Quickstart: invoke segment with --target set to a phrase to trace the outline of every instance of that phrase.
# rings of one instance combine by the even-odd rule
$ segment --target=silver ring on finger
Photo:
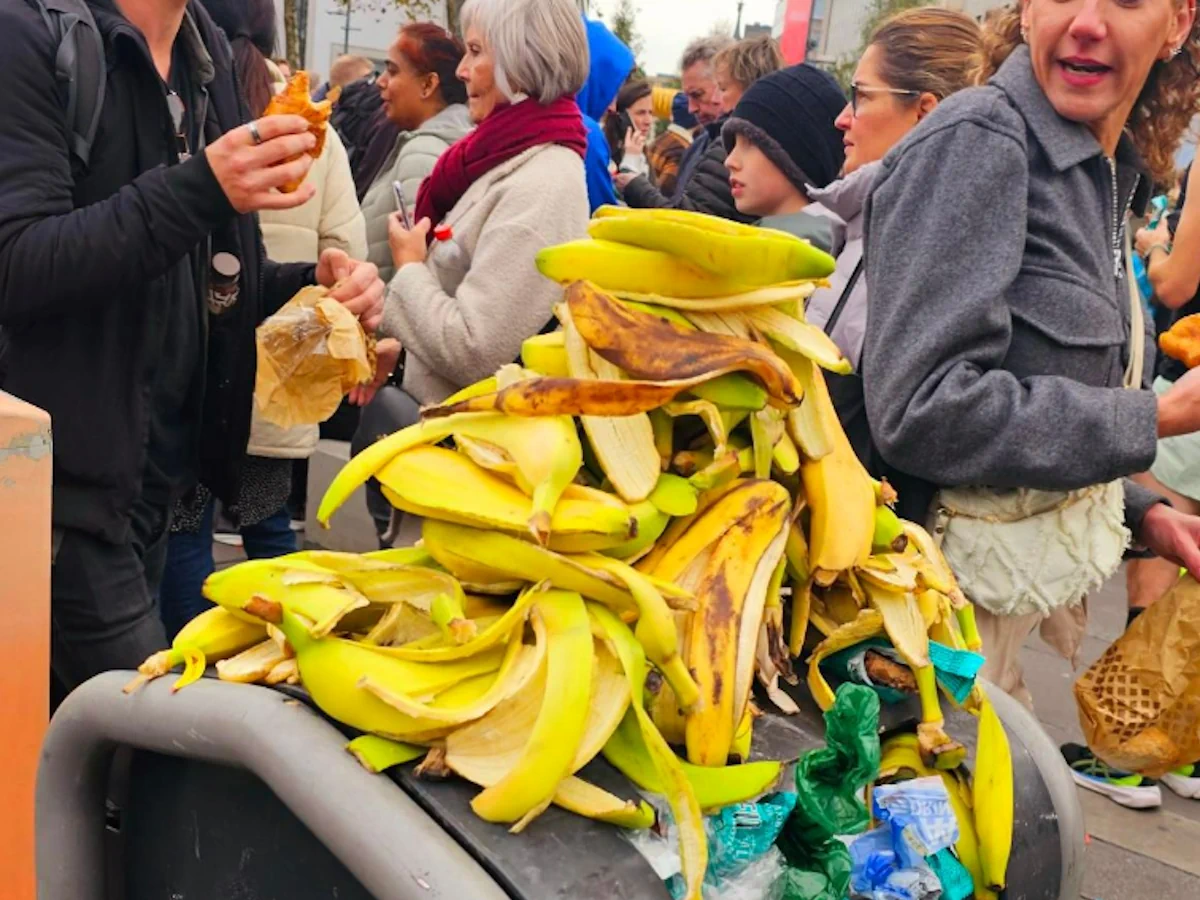
[[[255,145],[259,145],[264,142],[256,121],[251,121],[246,124],[246,127]]]

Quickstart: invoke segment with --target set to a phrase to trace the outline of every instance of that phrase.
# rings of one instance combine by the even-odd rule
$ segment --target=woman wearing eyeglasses
[[[883,156],[948,96],[975,83],[984,68],[986,56],[982,32],[975,21],[963,13],[935,7],[906,10],[886,20],[875,31],[855,71],[850,94],[851,99],[834,123],[842,133],[845,150],[844,177],[823,188],[811,188],[807,194],[818,206],[807,209],[808,214],[829,210],[846,224],[834,232],[837,267],[829,288],[819,289],[810,300],[805,314],[810,322],[826,330],[857,370],[861,354],[867,314],[867,281],[863,276],[863,209]],[[860,457],[867,461],[869,441],[860,376],[828,377],[830,389],[846,432]]]
[[[1082,597],[1116,570],[1131,539],[1200,574],[1200,519],[1186,516],[1125,477],[1151,468],[1158,439],[1200,430],[1200,374],[1191,371],[1160,397],[1145,389],[1149,333],[1126,271],[1126,214],[1144,204],[1153,180],[1165,181],[1200,94],[1200,38],[1193,0],[1027,0],[988,23],[997,71],[986,85],[959,93],[939,106],[885,158],[865,214],[871,298],[861,365],[871,438],[884,463],[907,480],[900,490],[909,516],[929,517],[965,592],[976,604],[988,662],[983,674],[1031,705],[1021,677],[1019,650],[1027,635],[1043,621],[1083,620]],[[1057,645],[1069,655],[1082,635],[1078,629]]]

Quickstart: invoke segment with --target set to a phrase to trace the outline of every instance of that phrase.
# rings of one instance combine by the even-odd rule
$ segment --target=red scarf
[[[586,158],[587,134],[578,105],[573,97],[567,96],[545,105],[531,98],[518,103],[499,106],[470,133],[445,151],[419,189],[415,213],[415,222],[428,217],[432,226],[438,226],[475,181],[496,167],[533,147],[545,144],[558,144],[574,151],[582,158]],[[429,242],[433,240],[431,227]]]

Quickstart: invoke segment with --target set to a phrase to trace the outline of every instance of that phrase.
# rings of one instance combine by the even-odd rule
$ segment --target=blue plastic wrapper
[[[909,869],[924,867],[926,858],[952,846],[959,839],[958,823],[944,783],[940,777],[932,776],[878,787],[871,793],[875,819],[889,826],[893,836],[892,842],[900,862],[900,868]]]
[[[861,835],[849,847],[853,866],[851,876],[851,897],[869,900],[941,900],[942,886],[936,874],[922,862],[918,867],[904,868],[894,846],[894,832],[886,826]]]
[[[755,803],[744,803],[724,808],[716,815],[706,819],[710,856],[706,880],[718,880],[735,876],[772,847],[796,805],[797,797],[796,793],[784,792],[770,795]]]

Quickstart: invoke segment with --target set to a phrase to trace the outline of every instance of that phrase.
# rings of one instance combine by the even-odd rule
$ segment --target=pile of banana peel
[[[303,684],[320,710],[365,734],[349,747],[372,771],[424,757],[418,771],[431,777],[455,774],[482,788],[471,805],[478,816],[520,831],[551,804],[630,829],[653,825],[653,807],[615,797],[575,774],[601,754],[644,791],[663,795],[678,827],[687,898],[699,898],[708,857],[702,815],[762,795],[779,781],[784,761],[750,761],[755,718],[754,688],[784,715],[799,711],[783,684],[799,685],[798,663],[807,662],[807,690],[825,710],[835,701],[819,663],[829,655],[875,637],[889,640],[903,664],[875,665],[875,678],[920,696],[921,720],[888,777],[943,773],[956,784],[970,784],[963,746],[946,733],[929,640],[976,651],[980,645],[972,610],[932,537],[891,510],[896,494],[862,467],[840,426],[822,373],[851,371],[835,343],[804,320],[803,302],[833,269],[833,259],[792,235],[678,211],[601,208],[586,240],[546,249],[536,260],[542,274],[564,285],[556,332],[527,340],[520,361],[424,412],[421,422],[387,437],[352,459],[333,481],[318,511],[323,524],[372,477],[397,510],[424,518],[418,546],[359,555],[317,551],[243,563],[210,576],[203,591],[215,605],[140,669],[139,681],[185,666],[176,689],[198,678],[209,661],[227,681]],[[1007,738],[978,687],[963,706],[981,717],[979,757],[989,769],[959,813],[968,820],[970,848],[959,850],[983,898],[1003,887],[1012,830],[1012,783]]]

